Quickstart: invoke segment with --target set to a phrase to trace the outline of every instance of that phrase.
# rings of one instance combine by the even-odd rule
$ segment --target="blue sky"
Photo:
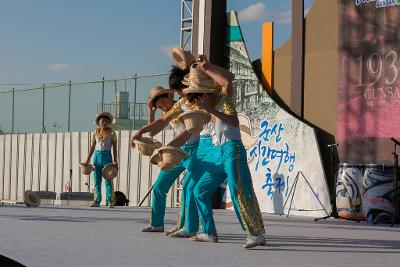
[[[96,80],[104,76],[108,78],[129,76],[135,73],[146,74],[167,72],[172,62],[168,50],[179,43],[179,28],[180,0],[158,0],[150,1],[128,0],[30,0],[0,0],[0,84],[37,83]],[[250,55],[253,60],[261,56],[261,22],[275,20],[275,47],[279,46],[290,37],[291,17],[291,0],[228,0],[228,10],[236,10],[239,14],[239,18]],[[1,110],[0,123],[4,128],[9,128],[8,118],[4,117],[10,114]],[[11,89],[12,85],[0,85],[0,91]],[[314,0],[306,0],[305,9],[310,7]],[[0,95],[0,107],[5,100],[4,95]],[[140,97],[144,98],[146,94],[140,93]]]

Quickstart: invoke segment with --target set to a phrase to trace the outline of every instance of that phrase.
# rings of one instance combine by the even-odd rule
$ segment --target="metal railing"
[[[118,91],[122,91],[129,92],[129,115],[133,122],[132,129],[137,128],[136,122],[142,122],[147,120],[147,110],[144,103],[147,99],[149,91],[152,87],[161,85],[167,88],[168,80],[168,73],[161,73],[157,74],[141,75],[136,74],[127,77],[108,79],[103,78],[99,80],[75,82],[70,81],[65,83],[51,83],[29,88],[23,87],[13,88],[8,90],[0,91],[0,130],[5,133],[54,132],[89,131],[94,129],[93,119],[97,111],[112,111],[116,102],[116,95]],[[101,109],[97,109],[100,105]]]

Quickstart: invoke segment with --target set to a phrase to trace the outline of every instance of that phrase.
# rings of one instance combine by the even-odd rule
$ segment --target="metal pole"
[[[118,118],[120,114],[119,114],[118,110],[120,109],[119,105],[121,104],[119,102],[118,104],[117,97],[117,80],[114,80],[114,99],[115,103],[114,108],[114,114],[116,118]]]
[[[134,77],[134,97],[133,114],[133,130],[137,129],[136,128],[136,102],[137,86],[137,74],[135,74]]]
[[[392,153],[394,157],[394,184],[393,182],[394,188],[394,199],[393,197],[394,203],[393,201],[394,213],[392,219],[392,227],[397,221],[397,217],[398,213],[397,209],[398,209],[397,190],[397,179],[399,175],[398,164],[398,155],[396,152],[396,143],[394,143],[394,152]]]
[[[105,79],[103,76],[102,81],[102,91],[101,106],[101,111],[104,112],[104,93]]]
[[[23,175],[22,173],[23,178],[22,193],[26,192],[25,191],[27,181],[26,180],[26,174],[27,160],[27,156],[26,152],[27,146],[27,133],[25,133],[24,136],[24,145],[23,150],[24,148],[24,154],[23,158],[24,162],[23,167]]]
[[[14,119],[15,103],[15,88],[13,88],[12,91],[12,128],[11,132],[14,133]]]
[[[19,176],[19,152],[20,138],[20,134],[18,134],[17,137],[16,157],[16,162],[15,167],[16,167],[15,171],[16,175],[15,174],[16,186],[15,199],[18,200],[18,190],[19,182],[18,184]]]
[[[45,84],[43,84],[42,95],[42,132],[43,134],[46,130],[45,129],[45,121],[44,123],[45,115]]]
[[[69,98],[68,102],[69,100],[68,105],[68,132],[70,132],[70,123],[71,115],[70,117],[71,113],[71,89],[72,85],[71,84],[71,79],[69,82],[69,87],[68,100]]]

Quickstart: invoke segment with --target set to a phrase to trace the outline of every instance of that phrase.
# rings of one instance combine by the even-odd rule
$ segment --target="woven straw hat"
[[[190,83],[189,77],[190,73],[186,74],[181,82],[182,84],[188,87]]]
[[[190,67],[189,78],[188,88],[183,89],[184,94],[193,93],[212,93],[216,92],[216,90],[212,88],[213,82],[213,80],[194,64]],[[187,79],[185,82],[187,83]]]
[[[184,70],[190,67],[194,62],[194,58],[192,54],[188,51],[182,50],[178,48],[173,48],[172,51],[172,56],[175,62],[180,69]]]
[[[177,147],[169,146],[165,146],[158,149],[158,153],[160,154],[162,161],[166,164],[170,164],[175,165],[181,161],[182,159],[186,159],[188,157],[188,153],[185,151]]]
[[[101,117],[108,117],[111,124],[113,121],[113,115],[111,113],[107,112],[101,112],[97,114],[94,121],[96,125],[99,125],[99,121]]]
[[[241,139],[246,149],[250,148],[251,147],[257,143],[258,139],[254,138],[252,135],[252,130],[250,121],[248,117],[242,114],[239,114],[238,116],[240,131],[241,135]]]
[[[195,134],[199,134],[202,130],[204,125],[210,121],[211,117],[211,115],[207,112],[199,110],[195,110],[193,111],[185,112],[179,116],[179,120],[185,124],[186,128],[190,133]]]
[[[153,154],[154,150],[161,147],[162,145],[160,142],[152,138],[147,137],[143,137],[139,140],[140,139],[135,139],[134,142],[138,147],[140,153],[147,156],[151,156]]]
[[[30,190],[26,190],[24,194],[24,203],[29,207],[38,207],[40,205],[41,201],[38,195],[34,192]]]
[[[212,80],[210,89],[215,90],[212,92],[216,92],[220,90],[221,90],[221,86],[213,80]],[[189,87],[190,82],[189,77],[189,73],[185,75],[181,83],[186,86]]]
[[[149,102],[155,107],[153,103],[152,103],[154,99],[158,96],[165,94],[169,94],[167,95],[171,98],[173,98],[174,94],[174,91],[171,89],[166,89],[161,86],[155,86],[157,87],[153,87],[150,91],[150,95],[148,101]]]
[[[82,174],[87,175],[91,175],[89,174],[93,171],[95,171],[95,167],[93,165],[89,164],[80,163],[81,167],[81,170]]]
[[[150,159],[150,163],[154,165],[159,165],[160,162],[162,162],[161,156],[159,155],[158,150],[156,153],[152,155]]]
[[[114,179],[118,174],[118,168],[114,165],[111,163],[105,166],[102,171],[102,175],[105,179],[110,180]]]
[[[156,152],[151,158],[150,161],[153,165],[157,165],[160,169],[164,170],[168,170],[173,168],[174,166],[174,164],[170,164],[166,163],[163,162],[161,157],[157,150],[157,154]]]

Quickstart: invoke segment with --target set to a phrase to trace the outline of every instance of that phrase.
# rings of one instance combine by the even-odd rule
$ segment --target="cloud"
[[[276,13],[276,14],[273,19],[273,21],[274,21],[281,24],[291,24],[292,18],[292,10],[290,9],[285,11]]]
[[[179,47],[179,44],[174,44],[172,45],[167,45],[159,48],[158,50],[162,53],[170,57],[171,57],[171,50],[174,48]]]
[[[241,23],[246,22],[254,22],[267,20],[267,19],[275,22],[279,24],[291,24],[292,20],[292,11],[290,6],[285,8],[284,10],[278,11],[267,10],[265,3],[258,2],[249,6],[242,10],[238,14],[239,20]],[[310,11],[311,7],[305,9],[304,14],[306,16],[309,11]]]
[[[71,68],[71,65],[67,64],[52,64],[54,65],[50,65],[49,68],[52,71],[62,71],[67,70]]]
[[[244,22],[255,22],[265,20],[265,19],[268,15],[265,4],[260,2],[259,3],[253,4],[242,10],[238,13],[239,21],[243,23]]]

